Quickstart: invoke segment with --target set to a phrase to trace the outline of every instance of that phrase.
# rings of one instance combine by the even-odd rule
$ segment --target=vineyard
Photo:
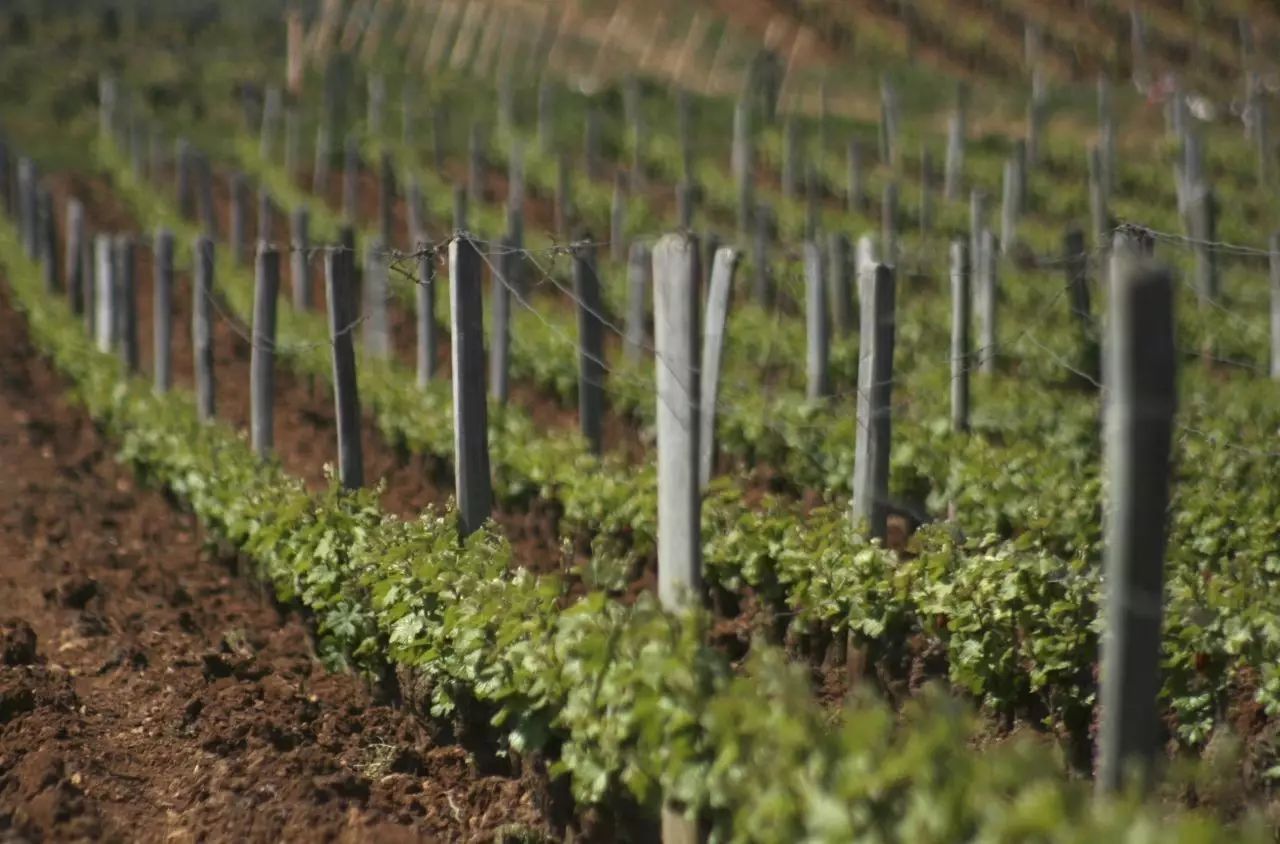
[[[826,2],[626,0],[331,0],[253,3],[13,0],[0,13],[0,544],[0,840],[897,841],[1270,841],[1280,829],[1280,175],[1280,11],[1263,2],[940,0]]]

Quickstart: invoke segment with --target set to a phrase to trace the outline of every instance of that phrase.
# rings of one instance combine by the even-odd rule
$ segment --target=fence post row
[[[979,330],[979,370],[984,374],[991,374],[995,372],[998,349],[997,320],[999,289],[998,266],[998,245],[994,234],[988,229],[983,229],[980,248],[978,287],[975,296]]]
[[[196,387],[197,412],[201,421],[209,422],[214,418],[215,410],[214,356],[213,343],[214,243],[207,237],[201,236],[196,239],[194,246],[194,266],[192,292],[192,328],[194,375]]]
[[[705,490],[714,470],[717,453],[715,433],[716,410],[725,330],[739,253],[731,247],[722,247],[714,253],[710,284],[707,299],[706,314],[701,361],[700,399],[701,403],[699,443],[700,452],[699,475],[699,488]]]
[[[1109,506],[1104,523],[1105,598],[1100,693],[1099,769],[1097,787],[1100,792],[1117,792],[1135,773],[1145,785],[1160,752],[1160,713],[1158,705],[1164,562],[1173,418],[1176,400],[1173,285],[1169,271],[1127,252],[1119,254],[1112,282],[1106,357],[1105,447],[1104,454]]]
[[[866,525],[873,538],[884,539],[887,529],[887,517],[893,357],[895,333],[895,282],[893,269],[882,263],[866,269],[860,278],[861,304],[860,364],[858,372],[857,422],[853,487],[853,517],[855,524]]]
[[[826,254],[818,243],[811,240],[804,243],[804,265],[806,301],[806,368],[807,398],[811,401],[831,395],[829,366],[829,332]]]
[[[325,252],[325,277],[332,358],[334,394],[339,460],[339,479],[344,488],[350,490],[363,486],[364,480],[360,409],[353,336],[355,323],[354,252],[344,248]]]
[[[57,266],[58,256],[56,222],[52,194],[47,188],[42,188],[38,194],[38,215],[39,219],[38,242],[38,253],[43,273],[44,289],[50,295],[57,293],[59,285]]]
[[[116,304],[114,274],[113,245],[111,237],[105,234],[97,234],[94,239],[96,263],[95,282],[96,288],[94,297],[96,308],[94,332],[97,347],[100,352],[109,353],[115,345],[116,329],[114,311]]]
[[[250,368],[251,418],[251,444],[255,454],[263,458],[268,457],[274,447],[274,397],[277,302],[279,286],[279,251],[265,243],[259,245],[257,253],[253,309],[251,362]]]
[[[491,514],[492,500],[487,432],[487,409],[484,383],[485,369],[481,280],[481,257],[474,241],[461,234],[450,241],[450,298],[452,323],[451,342],[452,346],[456,500],[459,511],[459,534],[465,538],[480,527]]]
[[[596,262],[596,247],[585,232],[579,239],[581,243],[574,248],[573,279],[574,294],[578,304],[579,372],[579,418],[581,431],[594,454],[601,454],[603,444],[604,384],[605,375],[601,292]]]
[[[290,270],[293,305],[294,309],[300,312],[310,311],[312,304],[310,260],[309,208],[303,205],[295,208],[291,217],[291,237]]]
[[[168,393],[172,384],[172,297],[174,265],[174,235],[168,228],[159,228],[155,234],[153,249],[153,303],[152,308],[154,389],[158,394]]]

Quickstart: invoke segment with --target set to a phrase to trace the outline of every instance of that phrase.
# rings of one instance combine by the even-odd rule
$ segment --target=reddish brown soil
[[[464,749],[439,745],[415,718],[378,702],[355,676],[326,673],[316,660],[304,620],[279,610],[205,548],[194,519],[173,509],[159,492],[138,488],[84,414],[61,399],[65,386],[33,352],[22,320],[0,291],[0,327],[7,339],[0,360],[0,512],[0,807],[0,837],[6,840],[303,841],[494,840],[502,829],[548,830],[530,790],[513,778],[480,774]]]

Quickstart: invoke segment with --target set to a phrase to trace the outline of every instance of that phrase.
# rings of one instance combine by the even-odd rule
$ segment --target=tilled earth
[[[304,618],[282,611],[207,547],[192,517],[179,511],[158,491],[138,487],[84,413],[63,399],[65,385],[31,347],[23,321],[0,286],[0,483],[0,840],[349,841],[541,839],[550,828],[531,789],[515,779],[480,773],[465,749],[435,744],[428,729],[410,714],[378,702],[358,677],[326,672],[316,659]]]

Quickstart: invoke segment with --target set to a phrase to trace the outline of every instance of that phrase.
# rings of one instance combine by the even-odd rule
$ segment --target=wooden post
[[[787,115],[784,125],[781,176],[781,188],[784,201],[791,201],[795,198],[798,162],[798,143],[797,128],[793,116]]]
[[[857,422],[853,487],[853,517],[855,524],[866,526],[873,538],[883,539],[886,535],[891,424],[891,406],[895,325],[895,283],[893,269],[884,263],[867,269],[860,278],[862,307],[861,312],[860,363],[858,371]]]
[[[1117,793],[1135,776],[1144,785],[1150,784],[1153,768],[1161,754],[1160,668],[1164,567],[1170,482],[1170,463],[1176,392],[1173,285],[1170,272],[1145,261],[1124,259],[1112,284],[1108,323],[1104,454],[1109,508],[1104,519],[1104,581],[1106,585],[1101,660],[1098,792]]]
[[[116,340],[116,320],[114,312],[117,302],[115,291],[115,273],[112,238],[108,235],[100,234],[95,237],[96,270],[95,275],[95,292],[96,318],[93,332],[99,352],[108,353],[113,350]]]
[[[83,280],[83,321],[86,332],[92,341],[96,338],[97,307],[96,302],[96,262],[97,258],[96,249],[96,239],[87,229],[79,258]]]
[[[274,433],[274,381],[277,303],[279,284],[279,253],[273,246],[263,243],[258,246],[255,277],[250,374],[251,411],[251,444],[255,454],[263,458],[268,457],[273,449]]]
[[[322,197],[327,195],[329,182],[329,166],[332,153],[332,140],[324,120],[317,126],[314,153],[314,160],[311,184],[311,192]]]
[[[134,244],[131,235],[119,235],[114,248],[116,262],[113,288],[117,296],[114,311],[120,357],[131,373],[136,373],[140,365],[140,355],[138,327]]]
[[[435,253],[433,249],[422,249],[418,255],[418,280],[415,291],[417,352],[416,359],[417,383],[420,388],[425,388],[435,375],[436,361],[435,280],[436,282]]]
[[[970,192],[969,214],[970,218],[969,234],[970,238],[969,251],[971,266],[975,276],[980,274],[980,267],[982,248],[982,233],[986,226],[986,194],[979,190],[975,189]],[[974,284],[975,290],[978,285]]]
[[[38,194],[38,216],[39,220],[38,245],[39,260],[41,264],[45,291],[52,296],[58,292],[59,285],[58,268],[58,257],[56,221],[51,191],[43,187]]]
[[[578,308],[579,380],[578,388],[580,428],[592,451],[598,455],[602,452],[604,401],[603,385],[605,376],[602,311],[599,277],[597,272],[595,246],[587,233],[578,239],[583,242],[574,247],[573,281],[574,293]]]
[[[1271,319],[1271,379],[1280,381],[1280,231],[1272,234],[1269,245],[1269,262],[1271,297],[1270,301]]]
[[[970,382],[969,368],[971,355],[970,322],[971,293],[970,288],[970,264],[966,240],[956,239],[951,242],[950,253],[952,305],[951,366],[952,430],[965,433],[969,430]]]
[[[615,180],[611,207],[610,224],[610,251],[611,259],[616,262],[622,261],[627,252],[625,240],[626,186],[625,174],[620,171],[615,174]]]
[[[733,130],[732,168],[737,187],[737,204],[736,208],[738,231],[741,240],[745,241],[749,230],[749,223],[753,202],[753,153],[750,134],[749,103],[745,98],[740,98],[735,106]]]
[[[27,257],[33,260],[37,260],[37,229],[38,201],[37,197],[38,183],[34,163],[28,157],[22,157],[18,163],[19,211],[19,226],[23,247]]]
[[[1016,177],[1015,181],[1017,201],[1015,207],[1015,217],[1020,218],[1030,207],[1028,142],[1023,138],[1015,140],[1013,146],[1013,159]]]
[[[842,232],[833,232],[828,236],[827,247],[827,275],[834,329],[843,337],[851,336],[854,329],[855,311],[852,284],[850,280],[851,244],[848,235]]]
[[[481,257],[474,242],[466,236],[457,236],[450,242],[450,288],[452,324],[453,390],[456,496],[458,504],[460,536],[466,537],[483,525],[490,515],[492,503],[487,427],[487,410],[484,383],[485,356],[484,350],[481,278]]]
[[[866,207],[866,193],[863,170],[863,153],[861,141],[856,138],[851,138],[848,143],[847,152],[847,174],[846,197],[847,210],[851,213],[857,213]]]
[[[804,261],[806,304],[806,358],[807,398],[812,401],[829,396],[831,392],[829,365],[829,325],[827,309],[826,270],[826,255],[819,244],[811,240],[804,243]]]
[[[625,327],[624,347],[626,359],[631,363],[637,363],[641,360],[643,352],[648,348],[646,303],[648,300],[652,267],[650,249],[645,244],[637,242],[630,246],[628,262],[628,294]]]
[[[600,178],[600,140],[599,117],[597,109],[593,106],[589,106],[586,113],[584,132],[584,157],[587,180],[594,181]]]
[[[67,294],[69,304],[74,314],[83,314],[85,309],[85,268],[81,257],[86,247],[86,236],[84,206],[79,200],[73,197],[68,199],[66,214],[65,270],[67,282]]]
[[[339,480],[344,488],[350,490],[363,486],[363,459],[361,435],[361,420],[355,357],[352,335],[356,320],[354,304],[355,294],[353,282],[355,255],[346,249],[330,249],[325,254],[325,277],[333,371],[333,382],[339,457]]]
[[[570,217],[570,184],[569,161],[567,155],[563,152],[557,157],[556,186],[554,208],[554,224],[556,237],[563,239],[567,237]]]
[[[702,253],[699,264],[702,275],[699,281],[699,294],[705,303],[706,295],[710,285],[710,274],[714,263],[715,255],[721,244],[721,237],[713,230],[707,232],[702,240]]]
[[[362,286],[363,302],[363,337],[366,354],[371,358],[384,359],[390,357],[390,338],[388,318],[389,287],[388,278],[388,257],[384,243],[376,241],[367,244],[365,256],[365,272]]]
[[[468,227],[468,193],[466,187],[458,184],[454,189],[453,202],[453,227],[455,231],[465,231]]]
[[[161,394],[169,392],[172,384],[172,333],[173,315],[172,300],[174,261],[174,235],[168,228],[159,228],[155,235],[153,250],[153,304],[152,308],[153,330],[153,362],[154,390]]]
[[[501,241],[498,255],[490,255],[497,260],[490,264],[492,309],[490,355],[490,393],[498,403],[505,404],[509,396],[510,321],[511,285],[508,269],[518,260],[512,252],[510,238]]]
[[[699,248],[695,237],[685,234],[663,236],[653,250],[653,260],[657,409],[656,417],[658,460],[658,593],[663,606],[673,609],[701,603],[702,579],[699,478],[699,410],[698,311]]]
[[[473,122],[469,127],[467,177],[467,196],[469,204],[476,206],[483,200],[484,192],[483,186],[484,172],[484,153],[481,129],[478,123]]]
[[[359,159],[358,142],[355,134],[350,134],[345,138],[343,161],[342,204],[342,218],[348,222],[354,220],[358,211],[358,193]]]
[[[988,229],[984,229],[981,238],[979,267],[978,288],[976,297],[978,309],[979,339],[978,350],[980,371],[984,374],[991,374],[995,373],[996,357],[998,351],[997,336],[997,308],[999,293],[998,270],[998,248],[994,234]]]
[[[858,238],[855,249],[855,290],[860,298],[862,293],[862,275],[879,263],[877,256],[873,237],[869,235],[863,235]]]
[[[1063,255],[1073,316],[1086,336],[1091,333],[1092,323],[1087,265],[1088,259],[1083,232],[1077,227],[1073,226],[1065,232],[1063,242]]]
[[[236,172],[231,175],[229,186],[230,199],[229,220],[229,244],[233,266],[239,267],[244,264],[245,254],[247,203],[247,184],[244,174]]]
[[[258,195],[257,221],[258,225],[258,243],[273,243],[273,221],[274,209],[270,194],[265,186],[260,188]]]
[[[728,246],[715,251],[707,302],[701,361],[700,398],[701,402],[699,444],[700,448],[699,489],[706,490],[713,472],[716,460],[715,425],[724,337],[738,256],[737,251]]]
[[[214,245],[212,240],[203,236],[197,238],[194,245],[194,266],[192,290],[192,326],[194,377],[196,388],[196,403],[198,416],[202,422],[212,421],[215,414],[214,354],[213,345]]]
[[[393,210],[395,201],[396,192],[394,170],[390,152],[384,150],[380,158],[379,191],[379,222],[381,241],[387,247],[391,247],[394,242]]]
[[[753,297],[759,306],[766,307],[772,306],[774,294],[768,259],[768,251],[771,211],[767,206],[759,206],[756,210],[753,228],[752,253],[753,275]]]
[[[921,233],[927,233],[932,226],[932,195],[933,175],[931,154],[927,148],[922,148],[920,160],[920,190],[919,213],[919,228]]]
[[[1088,154],[1089,199],[1091,223],[1095,245],[1103,247],[1110,242],[1110,225],[1102,150],[1095,145],[1090,145]]]
[[[898,186],[896,181],[891,181],[884,186],[882,205],[882,215],[881,260],[890,266],[896,266],[898,261],[897,225],[898,221]]]
[[[301,313],[308,311],[312,308],[312,296],[310,267],[309,209],[303,204],[295,209],[291,218],[291,240],[290,267],[293,308]]]
[[[817,238],[820,228],[819,191],[818,177],[815,169],[811,165],[806,171],[805,186],[806,192],[805,239],[813,240]]]
[[[1007,253],[1012,247],[1016,228],[1018,212],[1018,195],[1019,191],[1016,160],[1012,159],[1005,160],[1003,174],[1001,220],[1000,240],[1003,251]]]
[[[1193,249],[1195,256],[1195,273],[1196,289],[1202,306],[1218,300],[1220,291],[1216,252],[1213,245],[1217,239],[1216,227],[1217,209],[1216,195],[1212,188],[1201,186],[1191,199]]]
[[[260,145],[259,152],[261,159],[265,162],[270,162],[274,159],[276,137],[279,131],[279,127],[283,106],[281,89],[277,86],[269,86],[265,89],[260,132]]]

